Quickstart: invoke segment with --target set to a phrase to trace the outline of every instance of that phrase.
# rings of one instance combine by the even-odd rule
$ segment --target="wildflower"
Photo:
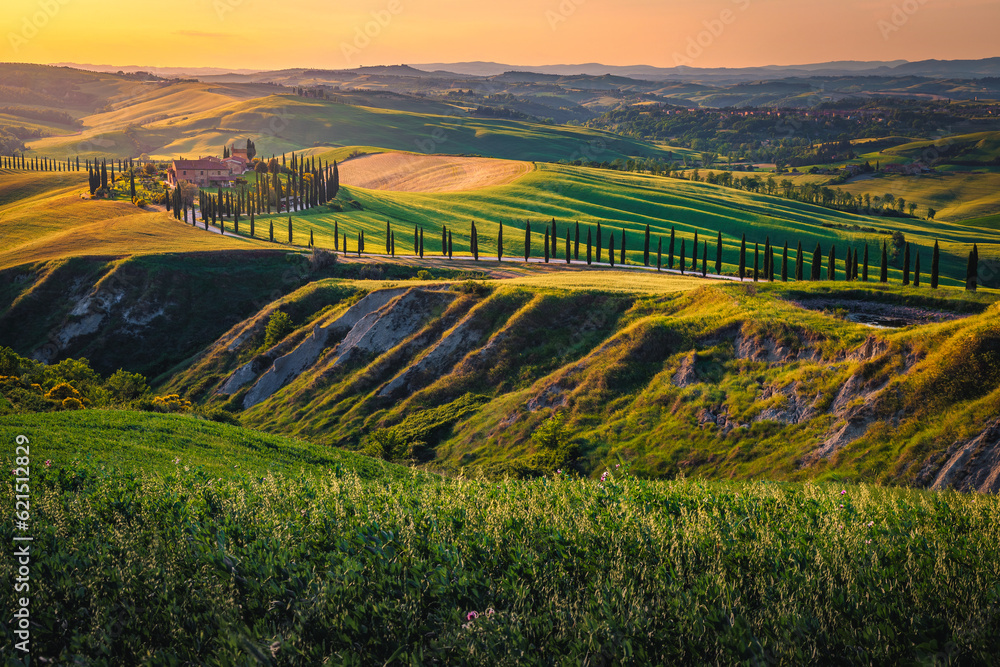
[[[176,465],[180,463],[180,458],[178,457],[173,460],[174,464]]]
[[[620,468],[620,464],[616,464],[615,468],[618,469],[616,468]]]
[[[470,611],[467,615],[467,621],[471,621],[475,619],[479,616],[478,612],[474,611]]]
[[[844,506],[844,504],[840,504],[840,507],[843,508]]]
[[[495,612],[493,608],[488,608],[485,613],[487,616],[491,616],[494,615]]]
[[[51,466],[51,460],[46,460],[44,464],[46,468],[52,467]]]
[[[869,527],[872,527],[874,523],[873,521],[870,521],[868,524]]]
[[[846,490],[842,490],[840,493],[841,496],[846,495]]]
[[[562,470],[560,469],[556,471],[558,475],[559,474],[562,474]]]
[[[871,543],[871,539],[867,539],[869,540],[866,540],[866,544],[870,544]]]

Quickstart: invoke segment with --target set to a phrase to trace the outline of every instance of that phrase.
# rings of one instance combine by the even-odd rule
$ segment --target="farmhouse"
[[[167,171],[167,182],[170,187],[176,187],[180,182],[189,181],[201,187],[217,186],[228,187],[232,185],[234,177],[245,173],[247,165],[239,159],[228,158],[224,161],[214,157],[204,157],[194,160],[174,160],[171,166]]]

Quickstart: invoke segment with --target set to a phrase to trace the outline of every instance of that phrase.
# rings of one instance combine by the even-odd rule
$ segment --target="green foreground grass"
[[[0,432],[7,443],[20,433],[31,438],[32,658],[91,664],[535,664],[814,663],[819,664],[990,663],[1000,649],[1000,499],[858,486],[642,481],[615,467],[602,482],[554,476],[525,483],[442,478],[330,452],[338,465],[301,443],[185,418],[137,413],[64,413],[0,419]],[[0,510],[13,513],[13,495],[3,494]],[[10,581],[13,559],[3,559],[0,571]],[[12,544],[12,526],[4,524],[2,539]],[[3,625],[5,645],[13,644],[10,626]]]

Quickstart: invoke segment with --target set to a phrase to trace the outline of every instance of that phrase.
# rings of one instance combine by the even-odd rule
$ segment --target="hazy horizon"
[[[699,68],[784,66],[835,61],[962,60],[997,56],[992,30],[1000,21],[1000,4],[989,0],[951,0],[943,4],[921,0],[849,0],[835,7],[814,0],[676,0],[668,6],[648,0],[566,0],[546,2],[514,0],[502,6],[474,6],[451,0],[411,7],[408,0],[361,0],[340,11],[319,0],[298,0],[276,8],[251,0],[177,0],[169,11],[119,0],[8,0],[0,11],[7,32],[2,60],[43,64],[69,62],[99,64],[118,62],[152,67],[272,70],[301,67],[344,69],[371,65],[473,62],[571,64],[599,63],[610,66],[690,66]]]

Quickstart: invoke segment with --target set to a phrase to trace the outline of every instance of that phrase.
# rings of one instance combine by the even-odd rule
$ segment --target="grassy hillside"
[[[0,268],[89,255],[124,256],[146,253],[191,252],[231,249],[259,249],[265,246],[263,242],[228,238],[209,234],[181,224],[166,213],[141,210],[131,203],[85,199],[87,173],[43,173],[0,170],[0,227],[4,240],[0,253]]]
[[[676,252],[680,253],[680,238],[686,241],[689,262],[694,232],[699,233],[699,258],[704,240],[709,241],[709,263],[714,261],[716,234],[721,231],[724,238],[724,271],[734,275],[738,265],[740,236],[745,233],[750,245],[750,266],[754,241],[763,245],[767,237],[780,248],[786,240],[790,245],[790,259],[793,263],[796,244],[802,241],[808,273],[816,243],[821,243],[825,262],[831,242],[837,245],[840,276],[848,247],[862,251],[866,241],[871,247],[871,266],[877,266],[882,242],[895,230],[903,231],[915,255],[919,250],[926,273],[935,239],[941,243],[941,284],[963,285],[967,255],[973,242],[981,243],[980,256],[984,259],[996,256],[990,242],[1000,239],[993,231],[939,221],[889,219],[854,215],[780,198],[683,180],[580,167],[540,164],[536,170],[509,184],[456,193],[414,193],[375,191],[344,186],[338,213],[321,208],[292,216],[303,234],[312,228],[318,246],[332,249],[334,223],[349,236],[349,247],[356,250],[356,235],[364,230],[367,250],[384,253],[386,220],[394,225],[398,254],[413,254],[413,226],[418,225],[425,229],[425,255],[439,254],[442,225],[451,229],[456,253],[469,253],[470,222],[475,220],[480,236],[481,257],[496,257],[496,238],[501,221],[505,228],[505,256],[523,257],[525,220],[530,220],[535,234],[533,244],[535,257],[542,254],[544,224],[556,218],[560,240],[559,252],[562,257],[567,227],[578,221],[584,226],[581,241],[585,245],[587,226],[595,233],[598,221],[604,228],[603,244],[607,247],[609,232],[614,232],[619,250],[622,228],[626,229],[628,263],[642,263],[642,240],[646,224],[652,226],[654,254],[658,238],[675,226],[678,236]],[[890,270],[890,281],[902,280],[902,257]],[[360,210],[347,204],[351,199],[360,204]],[[664,255],[668,254],[668,237],[664,244]]]
[[[414,473],[272,436],[184,418],[136,413],[72,413],[0,420],[0,435],[9,442],[18,434],[30,437],[32,657],[58,662],[245,664],[377,664],[397,662],[483,664],[650,664],[814,661],[884,663],[946,661],[988,663],[1000,648],[998,573],[1000,505],[996,498],[848,486],[642,481],[615,467],[600,481],[579,481],[559,474],[533,482],[488,483]],[[13,494],[2,495],[0,512],[15,513]],[[13,580],[15,560],[0,562],[1,576]],[[9,544],[17,533],[9,521],[0,530]],[[3,625],[3,640],[15,644],[10,625]],[[2,603],[16,609],[12,587]]]
[[[472,291],[462,284],[406,290],[405,282],[381,286],[398,290],[374,306],[329,284],[324,307],[295,306],[295,295],[277,307],[290,314],[296,329],[274,347],[263,346],[265,317],[256,317],[235,327],[163,388],[235,413],[247,424],[325,444],[372,451],[453,472],[479,470],[489,475],[535,475],[563,468],[594,476],[607,465],[627,460],[643,475],[672,476],[682,472],[720,478],[842,479],[932,485],[954,446],[988,430],[1000,403],[1000,377],[995,376],[997,341],[995,296],[960,292],[835,285],[707,285],[692,291],[662,291],[657,295],[602,289],[563,289],[498,281]],[[879,332],[852,319],[874,307],[888,317],[916,317],[911,326]],[[365,339],[336,328],[337,319],[370,311]]]
[[[473,154],[524,160],[597,159],[601,161],[636,155],[656,156],[668,154],[654,145],[597,130],[496,119],[473,118],[457,111],[454,115],[355,106],[282,94],[227,102],[226,91],[217,92],[215,87],[193,84],[175,93],[165,94],[169,87],[147,102],[141,99],[119,110],[84,118],[85,128],[78,136],[52,137],[32,142],[29,147],[39,154],[56,157],[78,154],[80,142],[93,150],[82,155],[97,154],[127,158],[144,151],[157,158],[218,153],[221,146],[235,138],[254,137],[260,155],[278,154],[320,146],[375,145],[393,149],[429,153]],[[135,125],[126,136],[124,131],[128,125]]]

